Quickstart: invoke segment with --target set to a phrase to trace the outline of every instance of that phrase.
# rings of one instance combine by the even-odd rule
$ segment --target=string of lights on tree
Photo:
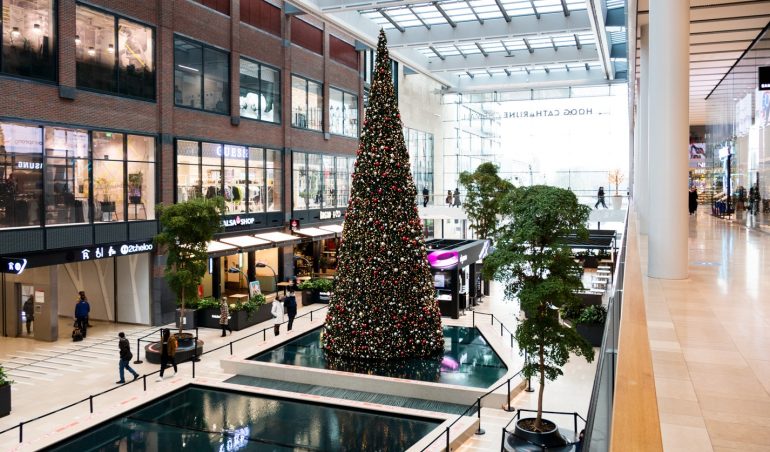
[[[392,81],[391,66],[385,33],[380,30],[375,70],[352,181],[351,193],[338,254],[337,277],[327,316],[323,340],[325,350],[342,357],[378,360],[402,359],[435,355],[443,351],[443,337],[439,307],[435,299],[433,281],[427,261],[422,226],[416,204],[416,188],[411,174],[408,154],[403,137],[403,128]]]

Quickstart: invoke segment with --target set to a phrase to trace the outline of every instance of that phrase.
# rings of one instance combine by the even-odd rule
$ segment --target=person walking
[[[274,319],[274,334],[275,336],[279,335],[280,329],[280,325],[283,321],[284,313],[283,297],[278,296],[272,304],[271,313]]]
[[[26,330],[28,335],[31,334],[32,325],[34,320],[34,300],[33,296],[29,296],[23,305],[23,311],[25,315],[26,321]]]
[[[86,338],[87,335],[88,319],[90,311],[90,306],[88,302],[84,291],[79,291],[79,300],[75,307],[75,312],[76,326],[81,332],[83,338]]]
[[[173,366],[175,376],[177,372],[177,365],[175,361],[175,354],[178,346],[176,337],[170,334],[170,329],[164,328],[161,332],[161,345],[160,368],[160,373],[156,380],[157,381],[162,381],[165,368],[170,364]]]
[[[423,199],[423,207],[427,207],[427,205],[429,201],[429,191],[427,187],[424,187],[422,191]]]
[[[601,204],[606,210],[607,208],[605,201],[605,195],[604,190],[602,186],[600,186],[598,190],[597,197],[597,201],[594,207],[598,209],[599,204]]]
[[[456,188],[454,192],[454,206],[459,208],[461,207],[460,194],[459,188]]]
[[[688,206],[689,214],[692,215],[696,213],[698,201],[698,196],[696,188],[692,187],[688,193]]]
[[[445,200],[448,207],[452,207],[453,203],[452,191],[450,190],[448,190],[446,200]]]
[[[130,365],[130,361],[133,357],[128,339],[126,339],[124,332],[119,332],[119,357],[120,355],[119,364],[119,380],[116,384],[125,384],[124,371],[127,370],[133,375],[133,380],[137,379],[139,375]]]
[[[297,306],[296,299],[294,291],[290,290],[287,297],[285,297],[284,302],[285,311],[288,316],[288,322],[287,331],[291,331],[292,329],[294,319],[297,313]]]
[[[757,215],[759,212],[759,206],[760,202],[759,189],[756,183],[749,188],[749,210],[752,215]]]
[[[221,338],[226,336],[226,331],[232,333],[232,329],[229,325],[229,308],[227,302],[227,297],[223,297],[220,301],[220,313],[219,324],[222,330]]]

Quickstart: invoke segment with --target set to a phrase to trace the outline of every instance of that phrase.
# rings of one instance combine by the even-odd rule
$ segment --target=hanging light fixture
[[[88,54],[91,56],[95,56],[96,53],[94,47],[89,47],[88,50]]]
[[[77,47],[78,46],[81,44],[81,40],[79,35],[75,35],[75,37],[74,41]]]
[[[18,27],[12,27],[11,36],[15,39],[20,37],[20,35],[21,35]]]
[[[110,54],[114,53],[114,46],[113,44],[109,44],[107,49]]]

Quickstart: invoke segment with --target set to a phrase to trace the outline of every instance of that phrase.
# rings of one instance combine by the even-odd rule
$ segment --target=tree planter
[[[11,385],[6,383],[0,387],[0,417],[4,417],[10,414],[11,410]]]
[[[318,301],[318,295],[319,291],[315,290],[302,290],[302,306],[305,306],[319,302]]]
[[[611,203],[613,210],[618,210],[621,208],[622,204],[622,196],[616,195],[615,196],[611,196]]]
[[[594,347],[600,347],[602,343],[604,328],[604,324],[597,323],[593,323],[589,324],[580,323],[575,326],[577,332],[589,343]]]
[[[180,342],[175,355],[175,362],[178,364],[191,360],[194,355],[201,356],[203,352],[204,341],[199,339],[197,342],[197,354],[195,351],[195,341],[193,337],[192,344],[183,346]],[[160,358],[161,342],[154,342],[145,346],[145,353],[146,361],[152,364],[160,364]]]
[[[546,432],[534,432],[527,429],[526,424],[534,421],[534,418],[525,418],[518,421],[515,428],[514,435],[509,436],[507,440],[508,446],[517,451],[541,451],[543,446],[546,450],[553,451],[569,451],[573,449],[572,442],[567,439],[559,430],[555,423],[543,418],[544,427],[550,427]]]
[[[271,303],[266,303],[249,317],[248,313],[244,311],[238,311],[230,312],[229,326],[234,331],[238,331],[268,320],[272,318],[270,311],[272,307]],[[221,327],[219,323],[220,313],[219,309],[212,308],[199,310],[198,321],[200,327],[219,329]]]
[[[196,321],[196,310],[186,308],[184,317],[182,323],[182,329],[188,330],[193,329],[197,326]],[[179,329],[180,325],[180,317],[181,309],[176,309],[175,320],[176,328]]]

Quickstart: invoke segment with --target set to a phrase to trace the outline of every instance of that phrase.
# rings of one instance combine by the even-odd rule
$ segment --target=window
[[[92,191],[90,183],[89,166],[89,137],[87,131],[52,127],[45,127],[45,205],[44,210],[45,224],[49,225],[91,222],[89,197]]]
[[[273,5],[264,0],[240,0],[240,20],[243,22],[264,30],[277,36],[281,36],[281,12],[280,8]]]
[[[281,211],[280,199],[281,187],[281,152],[276,150],[216,143],[202,143],[184,140],[177,140],[177,201],[182,202],[201,195],[207,198],[222,196],[225,201],[227,214],[258,213],[268,211]]]
[[[293,152],[293,210],[305,210],[308,208],[307,201],[308,197],[307,186],[307,154],[299,152]]]
[[[39,0],[32,2],[25,0],[1,0],[2,9],[2,72],[9,74],[52,81],[56,81],[56,47],[55,39],[56,27],[54,22],[55,16],[53,10],[54,0]]]
[[[323,170],[322,168],[323,195],[321,204],[321,208],[326,208],[335,207],[337,199],[335,177],[336,177],[334,156],[328,155],[323,155],[322,160]]]
[[[329,113],[330,129],[330,133],[352,137],[357,137],[358,131],[358,97],[353,95],[330,87]]]
[[[127,216],[128,220],[151,219],[155,218],[155,149],[155,137],[128,135],[127,140],[127,189],[128,207]]]
[[[350,176],[348,160],[353,160],[345,157],[336,157],[336,203],[337,207],[347,207],[349,197],[350,183]]]
[[[324,198],[323,186],[321,181],[322,169],[322,156],[319,154],[308,154],[307,165],[307,191],[308,195],[307,200],[308,209],[318,209],[322,206]]]
[[[40,225],[42,220],[41,216],[43,203],[43,147],[42,128],[4,123],[0,123],[0,227],[18,227]]]
[[[293,210],[326,209],[337,207],[346,208],[348,202],[354,158],[349,157],[293,152]]]
[[[436,195],[433,192],[433,169],[434,147],[434,138],[433,134],[420,131],[408,128],[404,128],[404,136],[406,145],[409,153],[411,170],[420,200],[423,188],[427,188],[431,195]]]
[[[92,136],[93,142],[93,174],[95,222],[120,221],[125,219],[123,208],[124,199],[123,192],[125,184],[123,171],[124,157],[123,134],[104,132],[94,132]]]
[[[240,64],[240,116],[275,123],[280,123],[281,104],[280,99],[280,72],[274,69],[241,57]]]
[[[226,15],[230,15],[230,0],[193,0],[196,2],[203,5],[215,10]]]
[[[76,74],[78,87],[110,92],[145,99],[155,99],[154,30],[150,27],[87,7],[77,4],[76,9]]]
[[[176,105],[224,114],[228,114],[230,110],[229,97],[229,54],[179,37],[175,37],[175,49],[174,54],[175,72],[174,85]]]
[[[292,78],[292,125],[295,127],[319,131],[323,131],[323,120],[322,116],[323,106],[323,88],[321,84],[293,75]]]

